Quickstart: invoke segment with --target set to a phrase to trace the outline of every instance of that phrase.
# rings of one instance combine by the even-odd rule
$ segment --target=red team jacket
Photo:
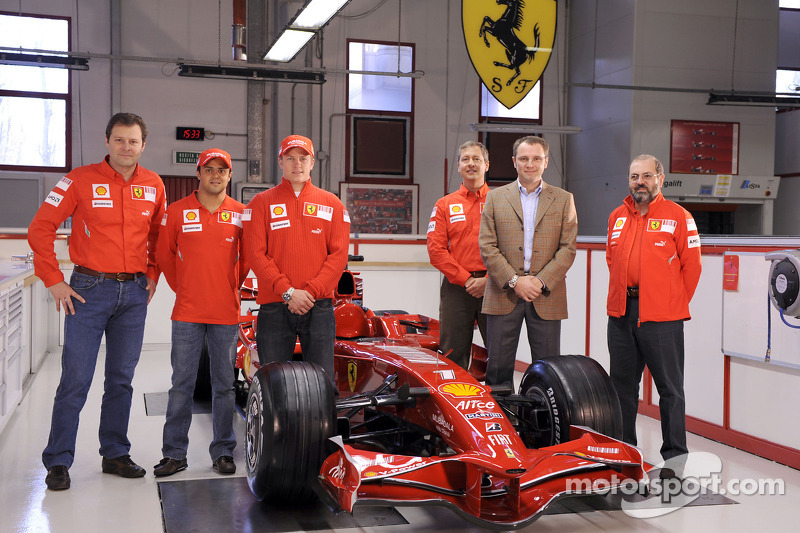
[[[334,195],[307,182],[298,197],[294,192],[290,183],[283,178],[280,184],[256,195],[248,205],[250,221],[245,223],[244,240],[246,254],[259,283],[257,300],[258,304],[282,302],[282,294],[291,287],[308,291],[316,299],[331,298],[348,260],[350,218],[341,201]]]
[[[427,230],[427,247],[431,264],[445,275],[450,283],[463,286],[470,277],[470,272],[487,270],[481,259],[478,238],[482,211],[489,188],[486,184],[473,195],[462,183],[459,190],[439,199],[435,204]]]
[[[57,229],[72,214],[72,230],[69,243],[70,260],[75,264],[101,272],[113,273],[122,272],[132,273],[145,272],[150,279],[158,280],[160,271],[156,263],[155,252],[159,227],[165,211],[166,200],[163,182],[158,174],[139,166],[127,183],[105,160],[101,163],[83,166],[75,169],[61,179],[49,194],[31,222],[28,231],[28,240],[34,255],[35,274],[49,287],[64,280],[53,247]]]
[[[641,232],[641,247],[639,301],[640,322],[685,320],[690,318],[689,303],[696,289],[701,273],[701,251],[699,234],[694,220],[688,211],[672,201],[667,200],[660,194],[650,204],[646,217],[640,217],[630,196],[625,199],[623,205],[614,210],[609,217],[606,256],[610,272],[607,315],[620,318],[626,311],[626,284],[629,259],[636,231]]]
[[[226,196],[221,206],[213,214],[202,206],[194,193],[168,206],[158,240],[157,255],[158,263],[169,285],[176,292],[176,299],[171,318],[178,321],[209,324],[238,324],[240,313],[239,288],[250,270],[242,254],[242,234],[244,205]]]

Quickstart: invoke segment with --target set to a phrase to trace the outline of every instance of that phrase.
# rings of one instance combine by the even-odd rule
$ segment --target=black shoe
[[[103,456],[102,463],[102,472],[117,475],[124,478],[137,478],[145,476],[146,470],[132,461],[129,455],[125,455],[114,459],[109,459]]]
[[[164,457],[158,464],[154,466],[154,475],[158,477],[167,476],[171,475],[183,470],[187,469],[188,465],[186,458],[180,460]]]
[[[230,456],[222,456],[213,462],[213,469],[220,474],[234,474],[236,471],[236,466],[232,457]]]
[[[58,465],[49,469],[45,481],[48,489],[56,491],[57,490],[65,490],[70,488],[70,477],[68,471],[68,467],[62,465]]]

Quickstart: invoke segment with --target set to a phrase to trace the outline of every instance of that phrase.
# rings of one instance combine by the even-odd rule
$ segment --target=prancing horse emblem
[[[556,0],[462,0],[462,26],[467,47],[472,63],[488,90],[504,105],[510,109],[526,96],[539,79],[549,61],[555,39],[556,19]]]

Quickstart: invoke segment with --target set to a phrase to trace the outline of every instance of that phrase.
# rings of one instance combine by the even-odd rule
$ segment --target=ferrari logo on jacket
[[[462,28],[468,52],[474,68],[489,91],[507,108],[511,109],[525,97],[540,78],[549,61],[555,40],[556,22],[556,0],[462,0]]]
[[[133,186],[131,190],[134,197],[139,199],[143,198],[144,194],[142,187],[138,186]]]
[[[310,216],[320,218],[328,221],[332,221],[333,209],[334,208],[323,205],[306,202],[304,206],[304,216]]]
[[[224,211],[220,213],[220,220],[223,222],[229,222],[231,218],[231,213],[227,211]]]

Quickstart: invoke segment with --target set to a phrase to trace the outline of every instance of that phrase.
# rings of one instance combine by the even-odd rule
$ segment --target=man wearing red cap
[[[49,490],[70,489],[69,469],[74,461],[79,418],[92,382],[102,337],[106,338],[105,377],[99,427],[102,472],[128,478],[145,476],[145,470],[131,460],[127,434],[132,398],[132,380],[141,352],[148,303],[154,294],[159,274],[154,252],[166,202],[164,187],[161,177],[137,164],[146,144],[147,128],[141,117],[130,113],[116,113],[107,124],[105,135],[108,154],[102,162],[76,168],[58,182],[38,210],[28,229],[28,241],[34,253],[34,270],[54,297],[56,309],[65,313],[61,379],[54,399],[50,435],[41,459],[48,472],[45,481]],[[57,229],[71,215],[73,229],[69,244],[70,259],[75,265],[69,284],[60,270],[54,247]]]
[[[335,321],[332,303],[334,290],[347,263],[350,221],[349,214],[336,196],[313,185],[309,179],[315,160],[312,142],[307,137],[292,135],[282,141],[279,153],[279,163],[284,175],[278,185],[255,196],[248,206],[250,221],[246,223],[244,241],[247,256],[258,279],[259,290],[257,300],[260,305],[257,326],[257,346],[261,363],[292,360],[296,342],[299,337],[304,360],[317,364],[327,372],[332,382],[334,378],[333,353],[335,334]]]
[[[197,164],[198,190],[169,206],[162,222],[157,251],[158,264],[176,295],[172,316],[172,340],[171,361],[173,373],[163,434],[162,461],[153,468],[155,476],[167,476],[187,468],[188,432],[192,417],[193,394],[204,342],[207,346],[212,390],[212,417],[213,437],[209,448],[213,469],[220,474],[234,474],[236,469],[232,456],[236,443],[233,428],[233,418],[235,398],[233,386],[237,336],[240,311],[239,288],[249,270],[243,256],[241,243],[244,206],[226,194],[226,188],[232,176],[231,156],[225,151],[214,148],[201,152]]]

